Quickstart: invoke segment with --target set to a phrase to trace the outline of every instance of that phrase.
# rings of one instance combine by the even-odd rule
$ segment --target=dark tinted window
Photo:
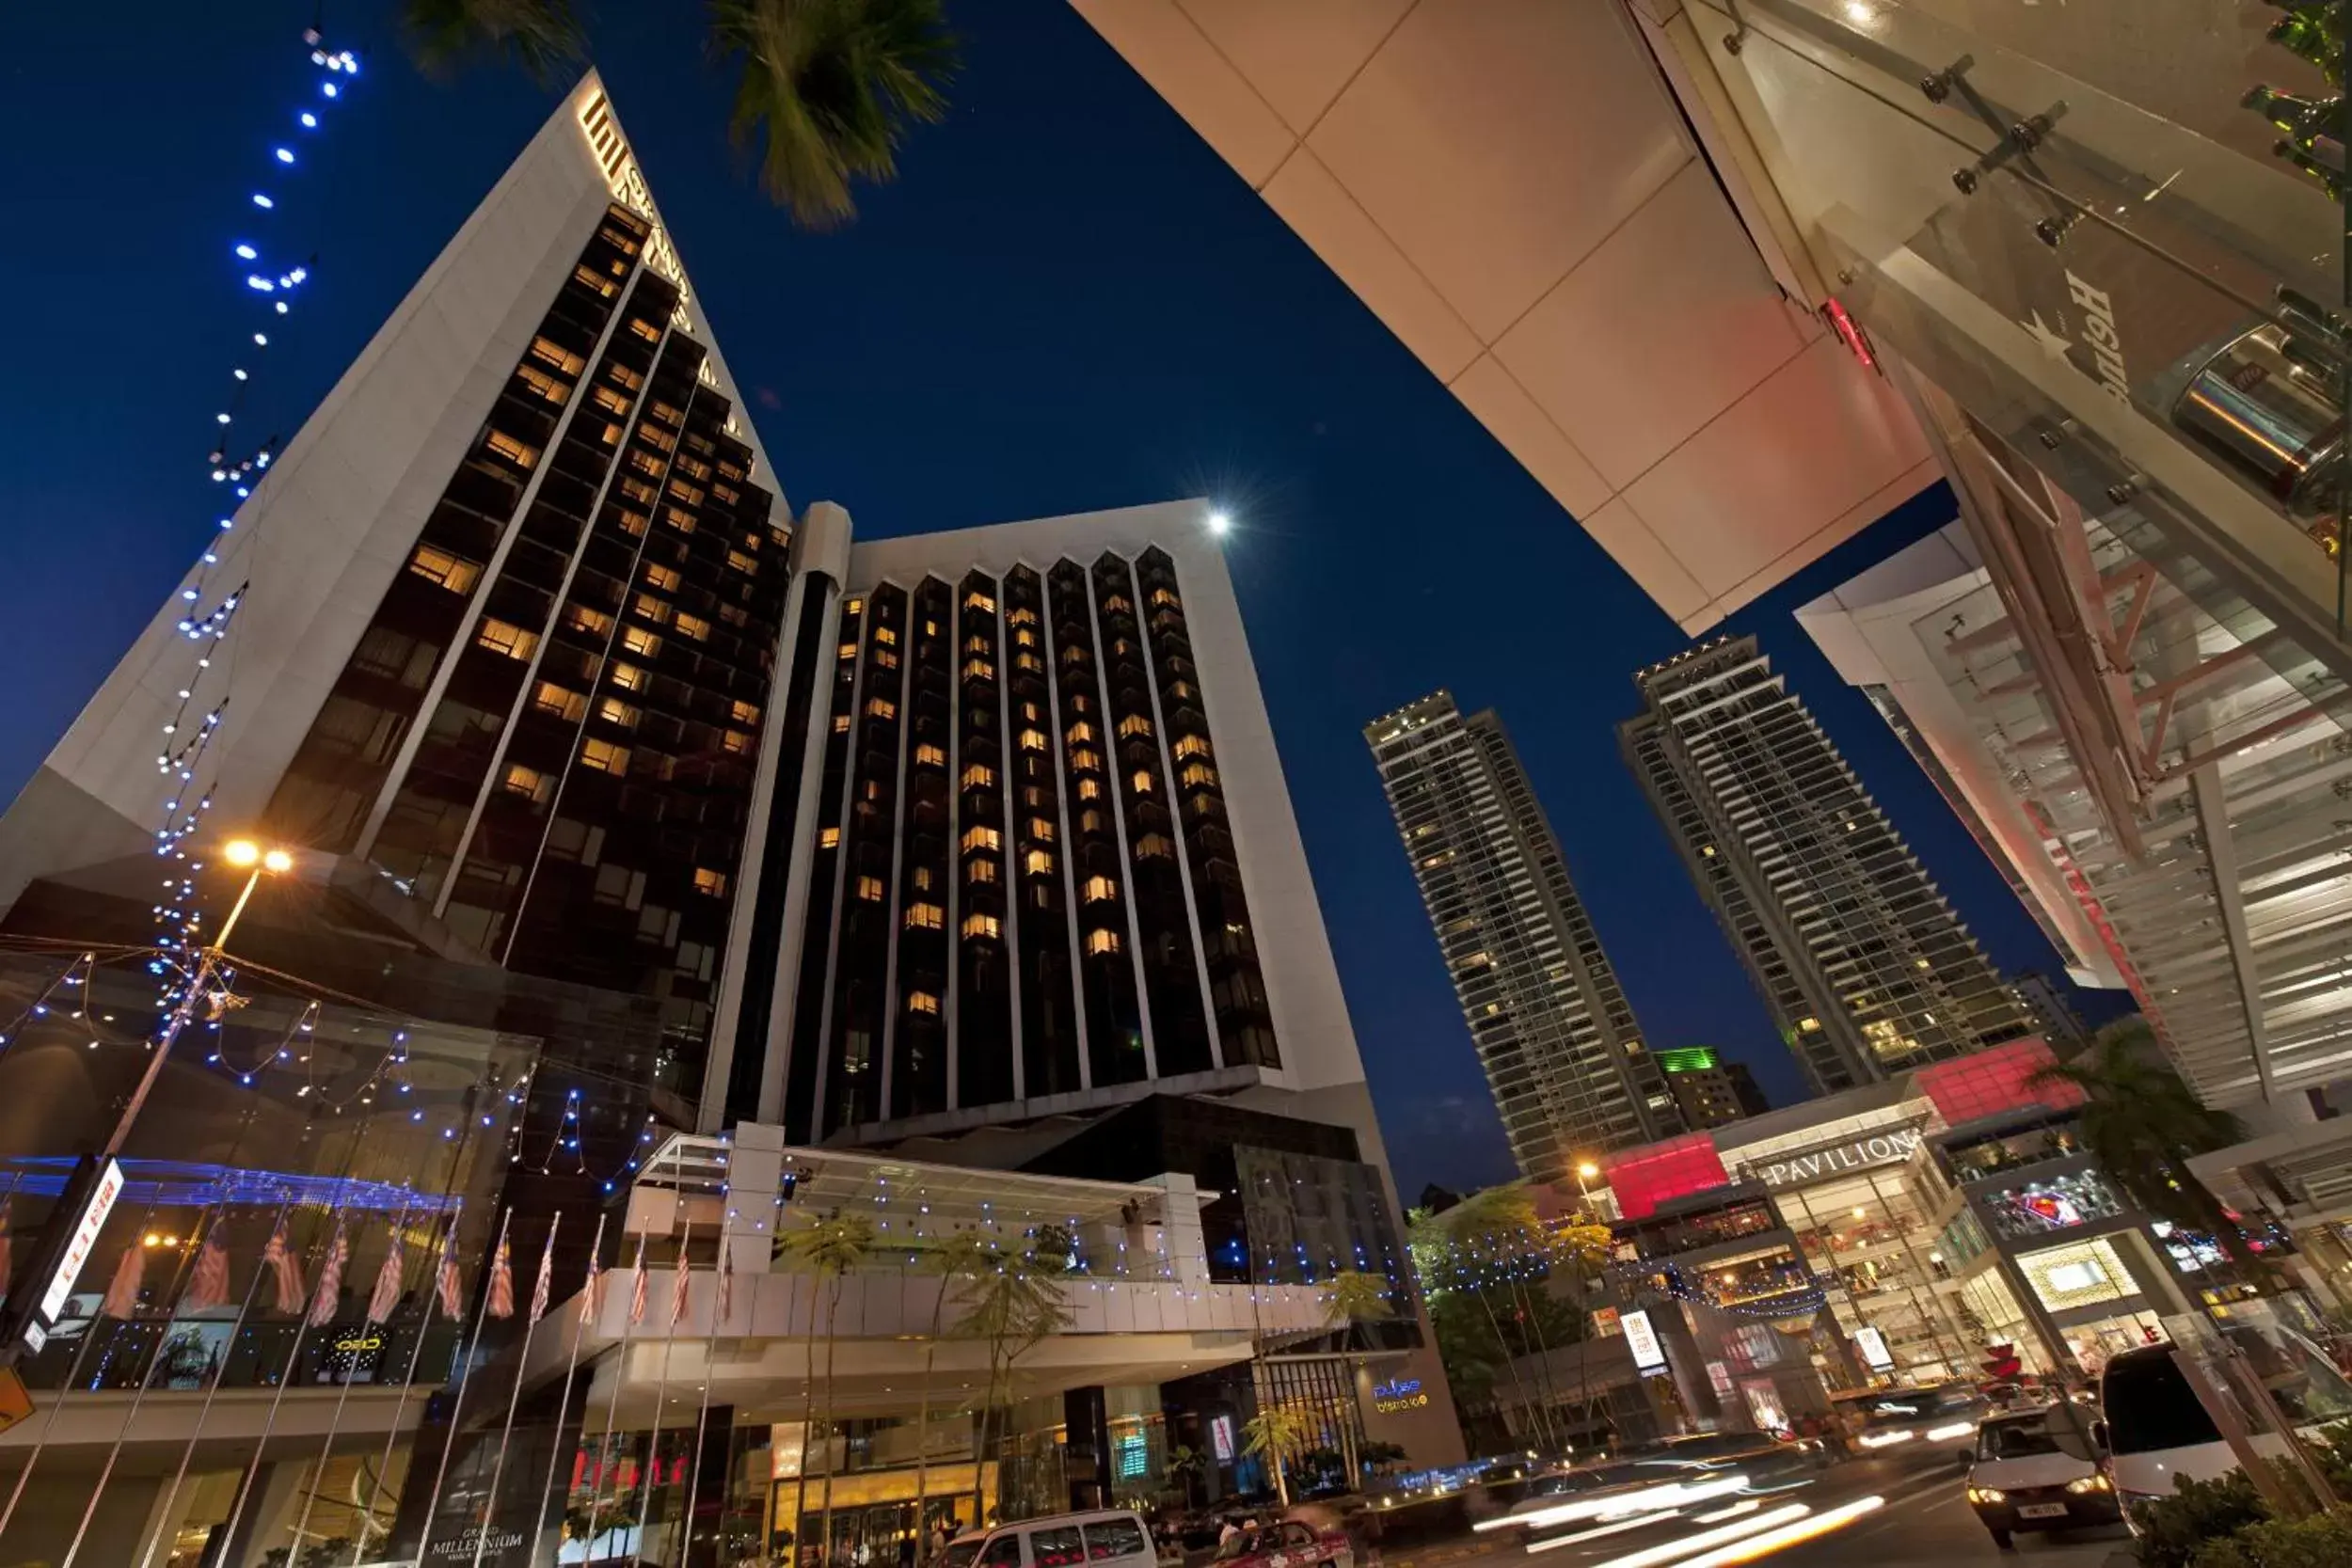
[[[942,1557],[939,1568],[970,1568],[981,1544],[977,1538],[953,1542]]]
[[[1988,1422],[1979,1430],[1977,1457],[1980,1460],[2015,1459],[2065,1451],[2042,1418],[2009,1421]]]
[[[2217,1442],[2221,1437],[2167,1350],[2151,1354],[2128,1354],[2114,1357],[2106,1364],[2102,1380],[2102,1408],[2109,1426],[2112,1450],[2120,1455]]]
[[[1075,1524],[1037,1528],[1029,1530],[1030,1557],[1035,1568],[1066,1568],[1086,1560],[1079,1528]]]
[[[1088,1523],[1083,1527],[1087,1556],[1090,1560],[1143,1553],[1149,1548],[1141,1526],[1134,1519],[1116,1519]]]
[[[993,1539],[979,1558],[977,1568],[1018,1568],[1021,1560],[1018,1533],[1007,1533]]]

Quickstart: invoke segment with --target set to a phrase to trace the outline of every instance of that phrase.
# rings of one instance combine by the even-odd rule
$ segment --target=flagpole
[[[424,1280],[426,1293],[421,1307],[417,1334],[398,1402],[387,1432],[386,1444],[378,1465],[374,1493],[367,1503],[355,1538],[351,1568],[358,1568],[367,1548],[367,1532],[384,1491],[392,1453],[402,1431],[406,1402],[413,1388],[425,1340],[429,1336],[435,1290],[442,1263],[453,1251],[456,1227],[462,1215],[462,1198],[457,1209],[452,1212],[442,1246],[430,1257]],[[445,1188],[444,1201],[451,1196]]]
[[[288,1547],[290,1559],[298,1560],[302,1551],[303,1540],[332,1450],[352,1386],[356,1380],[347,1368],[319,1457],[318,1481],[306,1488],[304,1503]],[[405,1200],[389,1234],[390,1257],[396,1257],[409,1211],[409,1204]],[[361,1338],[375,1323],[372,1313],[363,1322]]]
[[[165,1499],[163,1515],[167,1518],[183,1481],[202,1427],[228,1369],[226,1356],[206,1387],[205,1397],[199,1409],[198,1420],[183,1449]],[[258,1260],[227,1344],[233,1348],[251,1312],[253,1303],[270,1272],[268,1264]],[[160,1528],[150,1537],[138,1567],[149,1568],[163,1534]],[[282,1201],[273,1221],[273,1228],[283,1222],[291,1204]]]
[[[682,1230],[677,1261],[678,1272],[673,1287],[669,1332],[664,1340],[661,1370],[647,1447],[647,1458],[641,1476],[639,1523],[641,1546],[652,1497],[653,1480],[658,1465],[658,1449],[673,1351],[689,1285],[688,1254],[691,1243],[691,1226],[690,1220]]]
[[[76,1531],[62,1561],[61,1568],[71,1568],[77,1556],[119,1455],[122,1445],[162,1362],[171,1325],[175,1323],[185,1286],[175,1277],[170,1298],[171,1305],[156,1338],[156,1343],[107,1456],[97,1478]],[[226,1217],[217,1204],[199,1229],[208,1246]],[[187,1279],[192,1281],[195,1270],[201,1267],[201,1252],[193,1236],[187,1253]]]
[[[259,1472],[286,1390],[294,1379],[312,1318],[318,1315],[323,1302],[333,1299],[326,1293],[329,1284],[340,1286],[340,1275],[335,1261],[339,1246],[347,1260],[348,1238],[338,1202],[331,1209],[338,1215],[326,1247],[326,1259],[316,1281],[312,1300],[297,1323],[293,1344],[278,1379],[252,1458],[225,1525],[228,1540],[234,1541],[247,1503],[251,1500]]]
[[[632,1274],[630,1311],[627,1314],[616,1354],[614,1382],[608,1402],[607,1426],[599,1443],[597,1470],[591,1495],[590,1516],[590,1541],[594,1541],[597,1513],[603,1498],[604,1470],[612,1465],[610,1453],[619,1401],[627,1371],[627,1354],[635,1324],[642,1320],[647,1239],[642,1231]]]
[[[422,1281],[423,1291],[411,1356],[379,1461],[374,1489],[357,1526],[350,1568],[358,1568],[366,1552],[369,1529],[373,1527],[375,1509],[383,1496],[394,1449],[400,1435],[405,1409],[430,1331],[434,1307],[444,1264],[453,1259],[458,1222],[462,1218],[464,1198],[455,1192],[474,1133],[479,1082],[468,1085],[461,1101],[460,1124],[466,1131],[455,1142],[439,1206],[450,1213],[441,1247],[430,1256]],[[388,1541],[392,1527],[384,1527]]]
[[[434,1519],[446,1477],[451,1452],[456,1442],[464,1399],[472,1380],[474,1356],[489,1314],[491,1281],[485,1277],[482,1301],[477,1310],[473,1337],[465,1353],[462,1371],[450,1413],[447,1436],[424,1514],[418,1556],[421,1560],[430,1541]],[[496,1242],[490,1253],[493,1262],[506,1244],[513,1213],[511,1206],[504,1212]]]
[[[490,1478],[487,1505],[477,1531],[477,1542],[471,1568],[480,1568],[499,1502],[499,1489],[530,1349],[537,1323],[543,1315],[553,1259],[554,1243],[563,1215],[560,1209],[552,1216],[526,1322],[526,1333],[517,1354],[504,1426]]]
[[[601,1239],[609,1215],[600,1212],[592,1244],[581,1311],[576,1318],[558,1411],[555,1432],[542,1491],[542,1499],[532,1539],[532,1560],[535,1561],[538,1543],[547,1528],[548,1499],[563,1448],[562,1437],[570,1391],[574,1380],[581,1340],[596,1318],[601,1279],[598,1264]]]
[[[694,1499],[699,1482],[700,1461],[707,1438],[704,1430],[709,1409],[709,1392],[716,1338],[730,1304],[728,1285],[730,1275],[727,1240],[723,1224],[715,1274],[710,1332],[707,1337],[704,1374],[694,1433],[694,1449],[689,1476],[684,1513],[685,1520],[678,1560],[679,1568],[686,1568],[691,1544]]]

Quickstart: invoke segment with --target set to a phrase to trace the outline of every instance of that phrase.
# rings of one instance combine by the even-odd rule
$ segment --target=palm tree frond
[[[545,84],[584,56],[584,41],[571,0],[403,0],[401,28],[408,51],[420,69],[429,75],[445,77],[471,59],[507,57],[523,68],[535,81]]]
[[[762,140],[758,182],[805,229],[834,228],[854,216],[853,182],[889,180],[896,174],[895,153],[909,124],[936,122],[946,111],[944,85],[957,68],[956,49],[939,0],[712,0],[712,47],[719,57],[742,67],[730,115],[730,131],[739,147]]]

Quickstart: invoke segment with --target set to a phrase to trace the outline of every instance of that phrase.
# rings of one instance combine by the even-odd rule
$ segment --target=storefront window
[[[2121,1215],[2123,1207],[2109,1184],[2096,1172],[2085,1171],[1992,1192],[1979,1199],[1995,1233],[2006,1239],[2036,1238],[2098,1219]]]

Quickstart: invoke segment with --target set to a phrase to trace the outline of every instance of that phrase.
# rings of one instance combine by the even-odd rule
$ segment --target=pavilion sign
[[[1778,1187],[1803,1184],[1840,1174],[1904,1161],[1919,1148],[1923,1136],[1916,1129],[1899,1129],[1784,1159],[1752,1164],[1749,1169],[1768,1186]]]

